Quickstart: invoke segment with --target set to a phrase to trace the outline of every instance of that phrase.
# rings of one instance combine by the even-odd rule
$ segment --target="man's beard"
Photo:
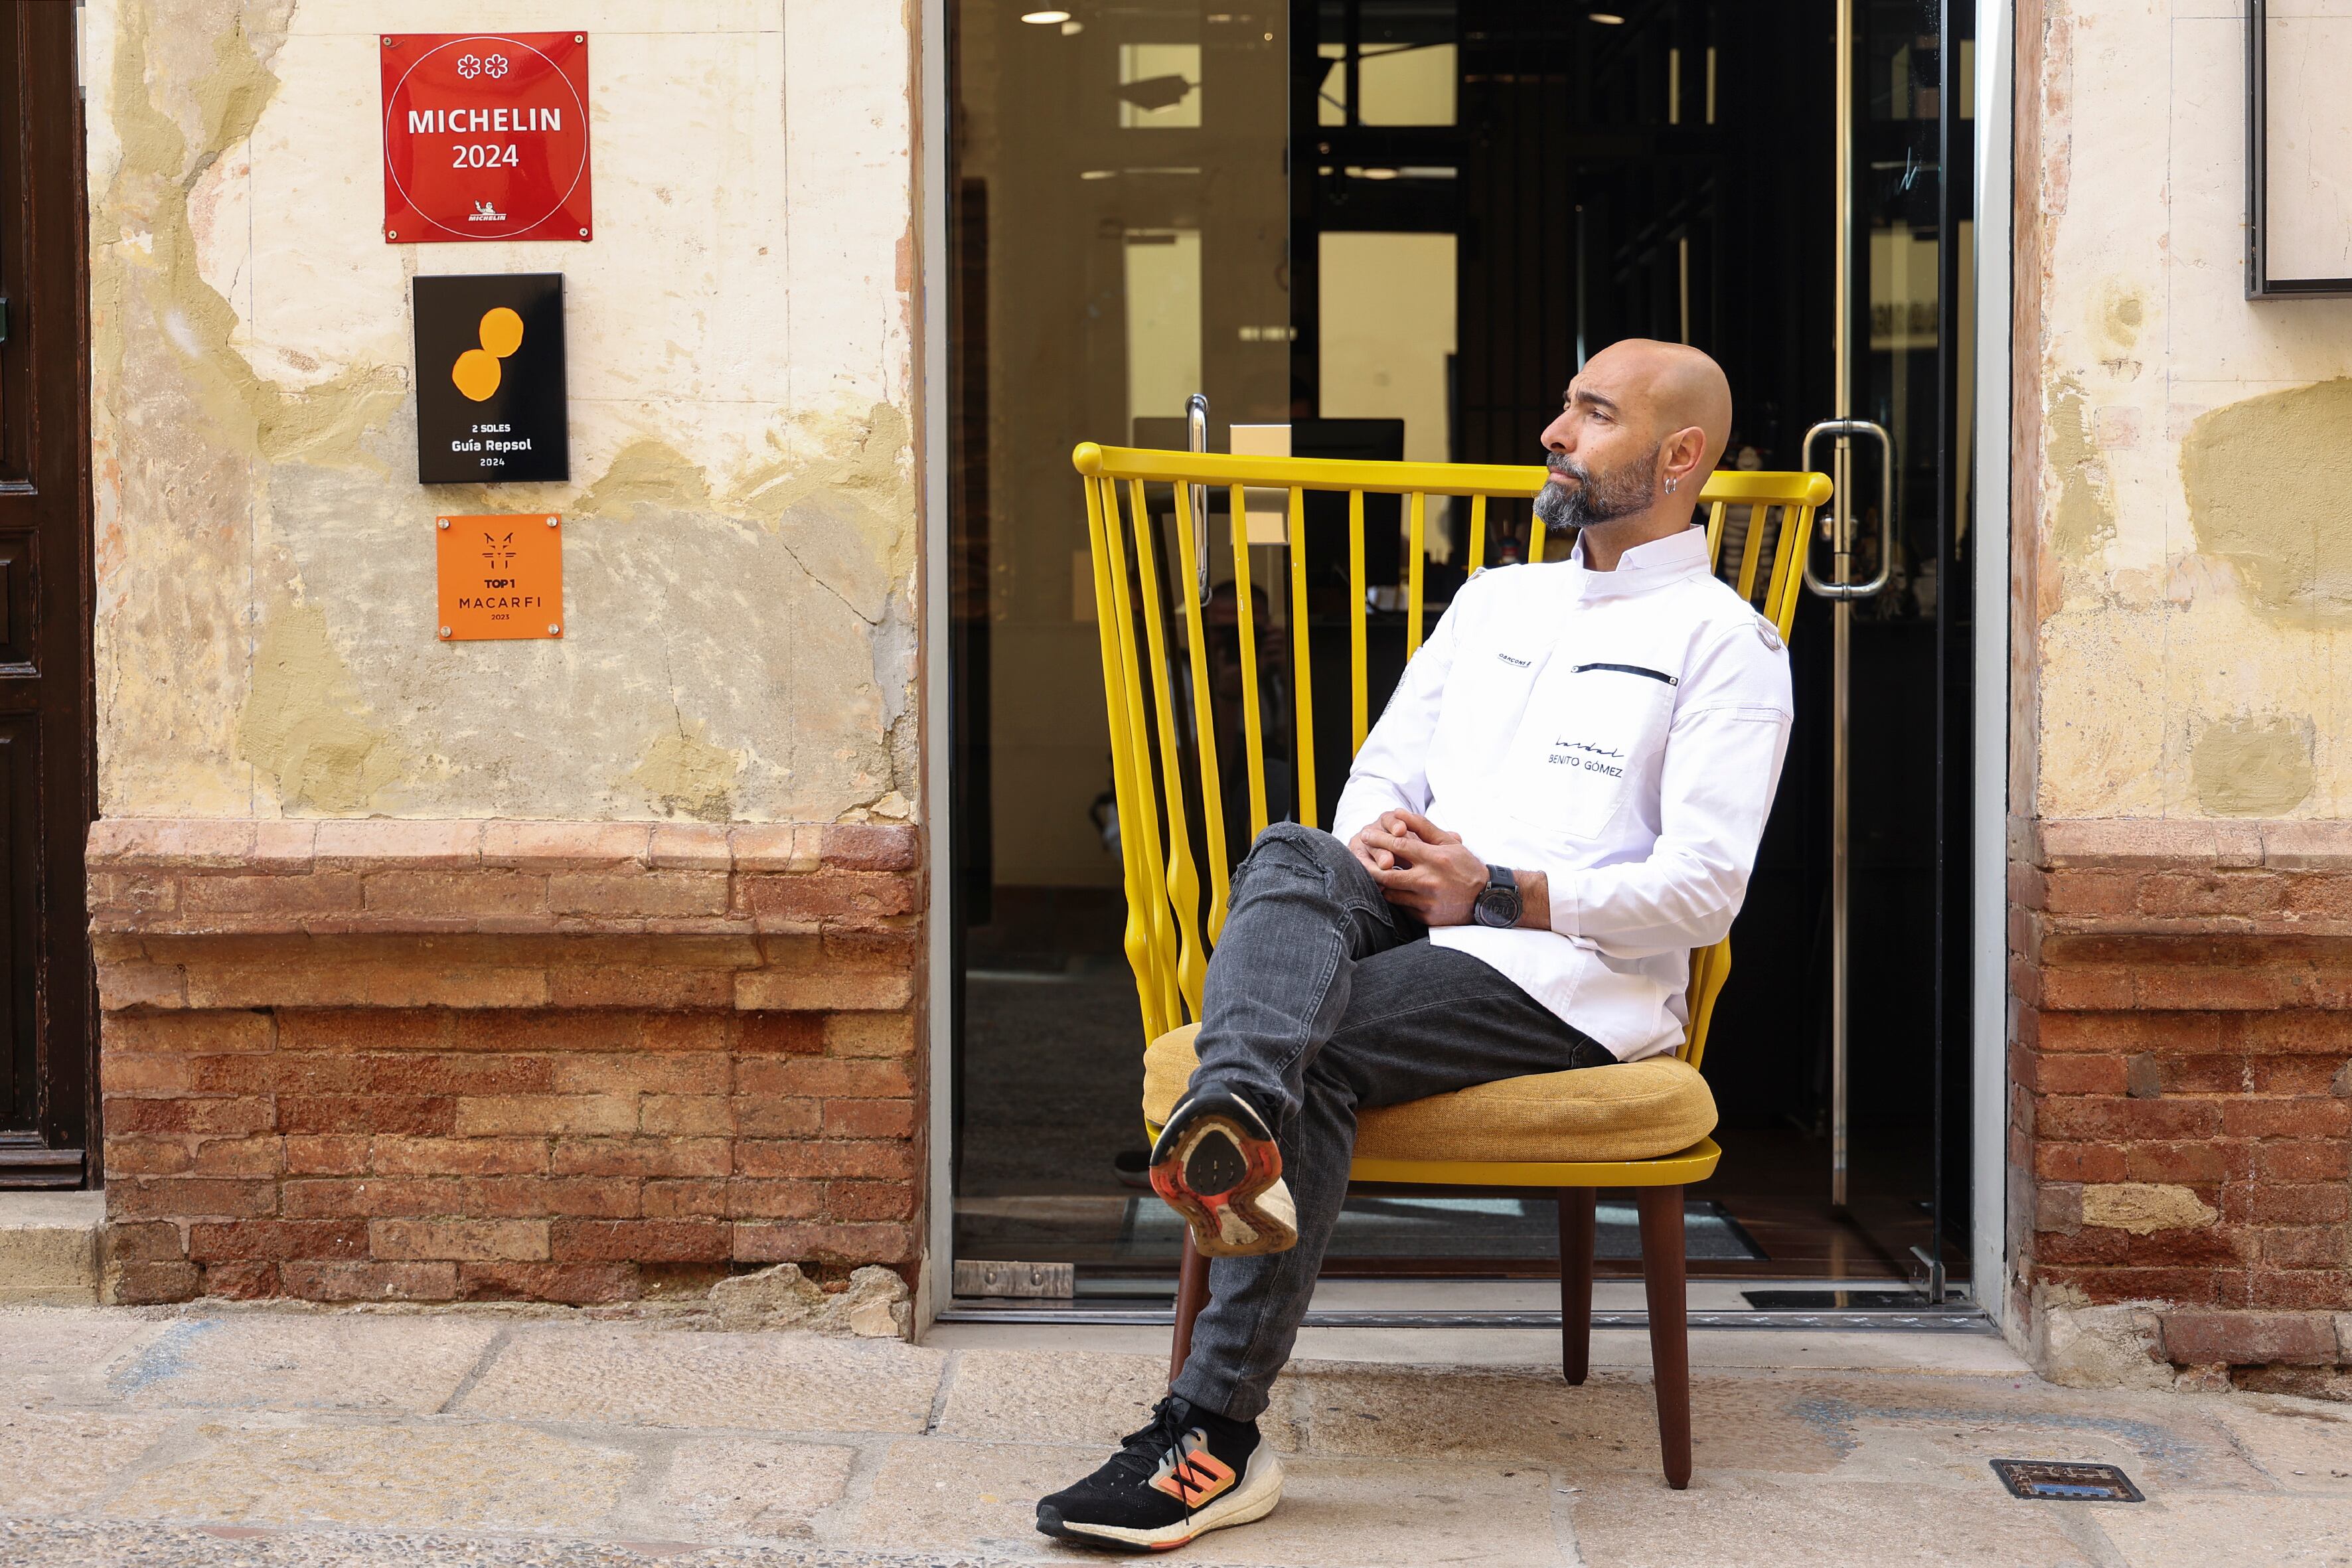
[[[1555,472],[1566,474],[1576,481],[1572,487],[1548,479],[1534,499],[1534,511],[1550,531],[1573,531],[1622,518],[1644,510],[1653,500],[1652,481],[1659,449],[1654,447],[1649,455],[1599,476],[1573,460],[1551,454],[1547,464]]]

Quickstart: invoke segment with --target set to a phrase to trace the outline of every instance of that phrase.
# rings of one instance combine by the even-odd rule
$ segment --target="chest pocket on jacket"
[[[1532,702],[1506,763],[1507,787],[1515,814],[1537,827],[1588,839],[1601,837],[1624,809],[1633,780],[1647,773],[1646,763],[1663,745],[1671,722],[1677,681],[1665,672],[1633,664],[1587,663],[1568,668]]]

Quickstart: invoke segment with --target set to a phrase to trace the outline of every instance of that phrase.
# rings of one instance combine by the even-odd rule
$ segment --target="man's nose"
[[[1565,453],[1571,448],[1571,426],[1566,416],[1562,415],[1547,426],[1540,438],[1543,446],[1553,453]]]

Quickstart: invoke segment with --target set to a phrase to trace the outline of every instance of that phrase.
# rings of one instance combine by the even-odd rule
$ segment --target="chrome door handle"
[[[1811,454],[1816,438],[1827,433],[1843,438],[1862,434],[1875,437],[1882,452],[1880,539],[1880,561],[1876,575],[1867,583],[1855,584],[1846,581],[1852,546],[1850,497],[1842,484],[1832,497],[1832,581],[1824,582],[1813,572],[1811,540],[1807,543],[1802,577],[1808,588],[1824,599],[1853,601],[1871,597],[1884,591],[1890,582],[1894,562],[1894,538],[1892,500],[1894,470],[1891,437],[1885,428],[1871,420],[1834,419],[1818,423],[1808,430],[1801,447],[1801,468],[1812,470]]]

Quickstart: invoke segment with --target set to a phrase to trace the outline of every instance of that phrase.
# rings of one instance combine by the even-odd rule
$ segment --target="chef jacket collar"
[[[1583,541],[1580,536],[1572,560],[1576,565],[1580,597],[1589,600],[1635,596],[1711,569],[1705,528],[1693,527],[1626,551],[1613,572],[1595,572],[1584,565]]]

